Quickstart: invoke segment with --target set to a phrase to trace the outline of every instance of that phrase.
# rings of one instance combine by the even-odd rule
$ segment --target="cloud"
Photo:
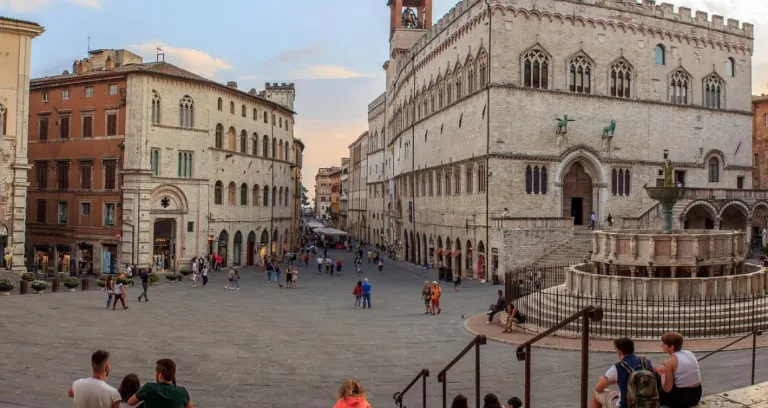
[[[303,48],[292,49],[286,50],[274,57],[268,60],[263,64],[266,66],[271,66],[286,63],[294,62],[305,59],[321,57],[324,53],[324,46],[320,44],[314,44]]]
[[[101,0],[67,0],[71,3],[79,6],[91,8],[96,9],[101,9],[102,7]]]
[[[251,75],[244,75],[239,77],[239,80],[244,81],[262,81],[266,79],[267,78],[263,75],[258,74],[255,74]]]
[[[224,71],[232,71],[234,68],[231,63],[223,59],[214,57],[202,51],[189,48],[179,48],[168,45],[161,42],[153,41],[127,47],[136,52],[144,57],[145,61],[154,61],[156,58],[157,48],[160,48],[165,55],[166,61],[179,66],[192,72],[207,78],[215,79],[218,73]]]
[[[50,5],[50,0],[0,0],[0,10],[4,10],[9,9],[12,11],[21,13],[33,11],[44,7]]]
[[[320,64],[316,65],[310,65],[298,70],[292,72],[288,74],[288,77],[295,80],[337,79],[370,78],[376,77],[376,75],[355,71],[344,67],[331,65]]]

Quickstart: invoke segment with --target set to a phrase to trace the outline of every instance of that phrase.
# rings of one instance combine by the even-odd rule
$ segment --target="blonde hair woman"
[[[365,392],[362,385],[356,379],[347,379],[341,386],[337,395],[338,400],[337,401],[333,408],[371,408],[371,407],[365,396]]]

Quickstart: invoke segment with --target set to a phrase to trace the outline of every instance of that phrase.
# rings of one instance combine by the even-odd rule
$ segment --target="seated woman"
[[[672,408],[688,408],[696,406],[700,401],[702,394],[701,378],[698,361],[693,353],[682,349],[683,341],[683,336],[675,331],[662,335],[662,351],[671,357],[664,361],[660,368],[653,369],[660,377],[660,405]]]
[[[512,332],[513,327],[516,327],[520,322],[520,312],[515,308],[513,304],[509,303],[506,308],[507,318],[504,324],[504,328],[503,332]]]

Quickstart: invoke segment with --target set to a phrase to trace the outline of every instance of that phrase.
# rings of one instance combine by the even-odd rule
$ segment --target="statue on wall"
[[[413,9],[409,8],[404,8],[402,15],[402,26],[405,28],[419,28],[418,18],[416,14]]]
[[[670,160],[666,160],[664,167],[664,187],[673,187],[674,185],[673,176],[674,178],[674,167],[671,161]]]
[[[604,127],[602,137],[613,137],[616,126],[616,120],[611,120],[610,124],[609,125]]]
[[[567,134],[567,130],[568,122],[575,121],[575,119],[570,119],[569,120],[568,115],[564,115],[563,118],[556,118],[554,119],[558,122],[556,131],[556,135],[558,135]]]

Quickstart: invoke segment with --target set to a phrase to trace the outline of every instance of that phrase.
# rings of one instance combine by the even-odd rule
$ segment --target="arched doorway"
[[[410,261],[409,256],[410,252],[409,249],[409,245],[408,232],[406,229],[403,234],[404,255],[405,261],[408,262]]]
[[[729,204],[723,208],[720,214],[720,229],[725,230],[737,230],[746,231],[747,223],[748,209],[741,204]]]
[[[415,237],[416,250],[417,258],[417,264],[419,265],[423,265],[422,258],[422,251],[421,238],[419,233],[417,233]]]
[[[465,244],[466,251],[465,258],[465,267],[467,270],[467,276],[472,276],[473,268],[474,268],[473,261],[473,255],[474,248],[473,248],[471,240],[467,240]]]
[[[277,229],[274,229],[272,234],[271,251],[272,255],[277,253],[277,245],[279,241],[279,237]]]
[[[581,162],[577,161],[570,166],[570,168],[563,178],[563,191],[562,212],[563,216],[570,216],[574,218],[574,225],[588,225],[591,213],[594,211],[593,206],[593,183],[592,179],[585,169]]]
[[[487,279],[486,262],[486,257],[484,245],[483,241],[479,241],[477,248],[478,255],[477,266],[477,270],[478,278],[483,279]]]
[[[416,253],[416,244],[414,240],[414,234],[412,230],[410,233],[410,262],[417,264]]]
[[[228,252],[228,248],[229,236],[227,230],[222,230],[219,236],[217,253],[222,257],[222,266],[228,266],[228,258],[227,256]]]
[[[438,267],[442,265],[444,265],[443,260],[442,252],[443,250],[443,245],[442,238],[438,236],[437,241],[437,245],[435,251],[437,255],[435,260]]]
[[[461,251],[461,242],[459,238],[456,238],[454,251],[458,254],[455,257],[455,267],[456,269],[460,276],[462,272],[462,264],[461,260],[462,256]]]
[[[447,269],[451,270],[453,266],[452,257],[452,239],[448,236],[445,241],[445,248],[443,252],[444,260],[445,258],[444,264]]]
[[[269,254],[267,253],[269,246],[269,233],[265,230],[263,230],[259,242],[259,264],[262,264],[265,258]]]
[[[709,229],[707,230],[715,229],[715,223],[716,215],[715,208],[710,204],[703,201],[690,206],[683,216],[683,228],[686,229]]]
[[[153,261],[156,268],[163,269],[170,269],[175,270],[176,250],[176,223],[175,219],[159,219],[155,221],[153,231],[154,240],[153,245]]]
[[[255,243],[256,239],[255,232],[251,231],[248,236],[247,244],[246,263],[247,266],[254,266]]]
[[[237,231],[234,237],[233,246],[233,261],[232,266],[242,266],[242,245],[243,237],[241,232]]]
[[[288,244],[289,230],[287,229],[285,229],[282,238],[282,249],[283,253],[286,253],[288,250]]]

